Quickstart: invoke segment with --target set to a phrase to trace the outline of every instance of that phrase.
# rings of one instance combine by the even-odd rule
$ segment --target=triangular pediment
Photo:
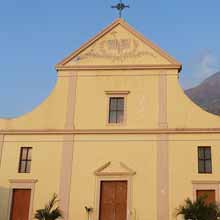
[[[59,68],[63,67],[92,66],[103,66],[126,65],[176,65],[180,67],[180,63],[152,43],[140,34],[138,33],[124,21],[121,19],[117,19],[116,21],[81,47],[61,62],[55,67]]]
[[[95,175],[100,176],[132,176],[136,174],[136,172],[130,168],[125,164],[121,162],[115,161],[111,161],[106,163],[94,171]]]

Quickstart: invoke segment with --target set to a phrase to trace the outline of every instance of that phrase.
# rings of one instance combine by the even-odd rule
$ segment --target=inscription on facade
[[[147,50],[142,48],[140,43],[136,39],[130,38],[129,37],[125,38],[117,37],[117,32],[113,32],[110,39],[103,40],[93,45],[91,49],[78,57],[77,56],[77,61],[91,58],[102,59],[108,59],[115,63],[121,63],[125,62],[128,58],[140,58],[144,56],[150,56],[156,58],[156,55]]]

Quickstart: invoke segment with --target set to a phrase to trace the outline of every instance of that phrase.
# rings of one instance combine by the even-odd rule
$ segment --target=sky
[[[109,7],[119,2],[115,0],[86,0],[82,1],[70,0],[0,0],[0,7],[0,97],[1,102],[0,111],[0,117],[5,118],[19,116],[30,111],[42,102],[51,92],[56,83],[56,73],[54,65],[72,52],[97,33],[115,20],[118,15],[116,11]],[[123,16],[126,21],[150,40],[174,57],[183,64],[183,69],[180,74],[180,81],[181,85],[184,89],[194,87],[209,76],[220,70],[220,0],[214,0],[209,1],[201,0],[186,0],[182,1],[172,0],[124,0],[125,3],[130,5],[130,9],[124,11]]]

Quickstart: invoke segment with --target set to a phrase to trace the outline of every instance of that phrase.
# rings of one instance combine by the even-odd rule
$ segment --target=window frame
[[[198,146],[197,151],[198,167],[198,173],[201,174],[212,174],[212,150],[211,146]],[[205,154],[205,150],[207,149],[210,149],[210,158],[206,158]],[[208,161],[210,161],[211,167],[210,171],[207,170],[206,163]],[[199,152],[200,154],[200,149],[204,150],[203,151],[203,157],[205,158],[200,158]],[[203,169],[204,170],[200,171],[200,161],[204,162],[203,163]]]
[[[109,126],[119,126],[126,125],[127,121],[127,95],[131,92],[127,91],[105,91],[107,97],[106,100],[106,107],[107,105],[106,110],[107,108],[106,115],[106,125]],[[112,123],[109,121],[110,113],[110,102],[111,98],[124,98],[124,106],[123,117],[123,121],[118,123]]]
[[[125,103],[125,101],[124,97],[119,97],[113,96],[115,97],[110,97],[109,100],[109,106],[108,123],[111,124],[121,124],[124,120]],[[123,103],[123,108],[120,109],[119,106],[120,101],[124,102]],[[115,120],[111,118],[112,114],[115,114]],[[115,110],[113,107],[114,104],[111,103],[114,101],[116,106],[115,105]],[[122,117],[120,120],[120,116],[122,116]]]
[[[32,153],[32,149],[34,148],[30,147],[20,147],[20,153],[19,160],[18,173],[31,173],[31,168],[32,156],[32,154],[30,159],[28,159],[29,155],[29,151],[30,152]],[[23,152],[24,150],[28,150],[27,151],[25,159],[23,159]],[[22,162],[25,162],[25,168],[23,171],[22,168]],[[28,167],[28,163],[30,163],[30,169],[28,172],[27,167]]]

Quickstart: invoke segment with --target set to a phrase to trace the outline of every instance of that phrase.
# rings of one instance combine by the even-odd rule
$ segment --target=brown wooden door
[[[11,211],[11,215],[10,220],[29,220],[29,212],[30,204],[31,190],[29,189],[14,189],[13,191],[12,200]]]
[[[216,201],[215,196],[215,190],[197,190],[197,199],[200,197],[205,197],[205,201],[207,205],[208,204]]]
[[[126,220],[127,218],[127,181],[103,181],[101,182],[100,201],[100,207],[99,220]]]

